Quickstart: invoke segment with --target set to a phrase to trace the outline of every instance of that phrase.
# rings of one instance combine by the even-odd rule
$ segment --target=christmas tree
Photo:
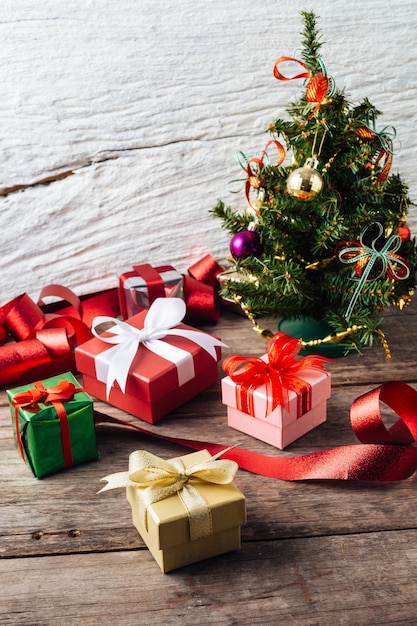
[[[302,324],[301,336],[306,347],[342,341],[344,348],[361,350],[373,344],[375,338],[380,338],[389,358],[389,350],[381,325],[383,308],[392,305],[402,308],[410,302],[414,289],[416,274],[416,246],[406,222],[409,204],[408,189],[398,174],[391,173],[396,131],[391,125],[377,130],[377,120],[381,114],[366,98],[354,107],[329,75],[320,54],[321,44],[315,13],[301,12],[304,23],[301,60],[281,56],[274,65],[274,75],[282,85],[286,80],[299,80],[302,94],[285,109],[290,119],[277,119],[267,128],[271,136],[259,157],[247,158],[241,152],[238,159],[245,172],[245,209],[237,213],[220,200],[211,212],[230,233],[231,268],[221,276],[222,295],[239,303],[259,332],[258,317],[276,317],[282,320],[316,319],[313,335],[322,324],[324,336],[304,338],[309,331]]]

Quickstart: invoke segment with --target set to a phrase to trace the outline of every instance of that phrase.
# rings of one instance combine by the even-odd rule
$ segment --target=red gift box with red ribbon
[[[119,276],[119,288],[120,308],[123,319],[127,319],[149,307],[157,297],[181,297],[183,292],[183,277],[170,265],[155,267],[155,268],[148,264],[141,264],[139,265],[134,265],[131,270],[122,271]]]
[[[149,423],[155,423],[205,389],[218,381],[218,362],[221,357],[221,346],[225,345],[219,339],[181,323],[185,313],[185,303],[179,298],[158,298],[147,311],[142,312],[123,322],[115,318],[99,317],[93,321],[93,338],[75,349],[77,368],[82,373],[84,388],[95,397],[119,408]],[[98,329],[102,323],[113,326],[101,335]]]
[[[327,359],[317,356],[310,356],[299,359],[295,358],[301,348],[299,341],[281,333],[277,333],[268,344],[268,352],[260,358],[233,355],[224,360],[223,367],[228,375],[222,379],[222,400],[227,406],[228,425],[260,440],[282,449],[326,420],[327,414],[327,401],[331,393],[331,383],[330,374],[322,368]]]

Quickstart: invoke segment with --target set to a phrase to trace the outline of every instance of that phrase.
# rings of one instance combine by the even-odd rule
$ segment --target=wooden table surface
[[[182,624],[355,625],[417,624],[417,477],[391,484],[326,481],[284,482],[238,470],[235,482],[247,497],[247,523],[242,529],[242,549],[163,575],[131,522],[131,510],[122,489],[99,494],[102,476],[127,469],[128,456],[134,449],[146,449],[167,459],[190,451],[182,447],[136,433],[112,428],[98,427],[99,460],[41,480],[33,479],[14,446],[8,406],[3,390],[0,394],[1,527],[0,532],[0,624],[48,626]],[[135,421],[158,433],[236,445],[268,455],[293,456],[357,441],[349,422],[349,408],[354,398],[388,380],[401,380],[417,386],[417,302],[402,312],[388,311],[384,326],[393,356],[388,362],[379,345],[359,358],[355,353],[331,363],[332,395],[328,403],[328,421],[282,451],[228,428],[218,385],[212,387],[152,427]],[[217,325],[203,328],[220,336],[230,346],[223,354],[261,355],[266,346],[243,317],[226,311]],[[112,415],[134,420],[118,410],[97,401],[96,408]]]

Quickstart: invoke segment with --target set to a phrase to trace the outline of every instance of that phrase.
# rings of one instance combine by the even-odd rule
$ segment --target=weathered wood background
[[[282,54],[297,55],[302,26],[299,11],[311,8],[299,0],[228,0],[165,2],[155,0],[43,0],[6,0],[1,3],[0,29],[1,121],[0,235],[2,262],[0,297],[2,303],[24,290],[36,297],[43,285],[58,281],[80,294],[115,285],[116,270],[133,262],[171,263],[181,271],[208,251],[220,260],[227,254],[228,237],[207,213],[220,197],[237,207],[244,207],[243,193],[236,197],[228,193],[228,182],[243,175],[234,158],[239,149],[249,156],[258,155],[264,146],[269,122],[285,115],[285,108],[293,96],[300,93],[301,83],[280,84],[271,75],[275,59]],[[416,0],[332,1],[317,0],[313,3],[325,44],[322,51],[329,72],[357,103],[366,96],[384,115],[380,125],[394,125],[401,145],[394,158],[394,168],[409,186],[412,199],[417,197],[417,169],[415,165],[417,115],[416,106],[417,56],[415,52]],[[411,207],[409,225],[417,231],[417,212]]]

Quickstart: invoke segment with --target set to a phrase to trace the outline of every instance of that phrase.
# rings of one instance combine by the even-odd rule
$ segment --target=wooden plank
[[[218,557],[163,575],[147,550],[83,555],[0,560],[2,591],[0,598],[0,624],[56,626],[87,626],[116,623],[120,626],[135,624],[180,624],[184,626],[199,624],[251,625],[255,624],[332,625],[378,626],[392,624],[414,624],[417,619],[417,589],[411,582],[417,577],[417,530],[393,533],[381,532],[341,536],[245,543],[240,551]]]

